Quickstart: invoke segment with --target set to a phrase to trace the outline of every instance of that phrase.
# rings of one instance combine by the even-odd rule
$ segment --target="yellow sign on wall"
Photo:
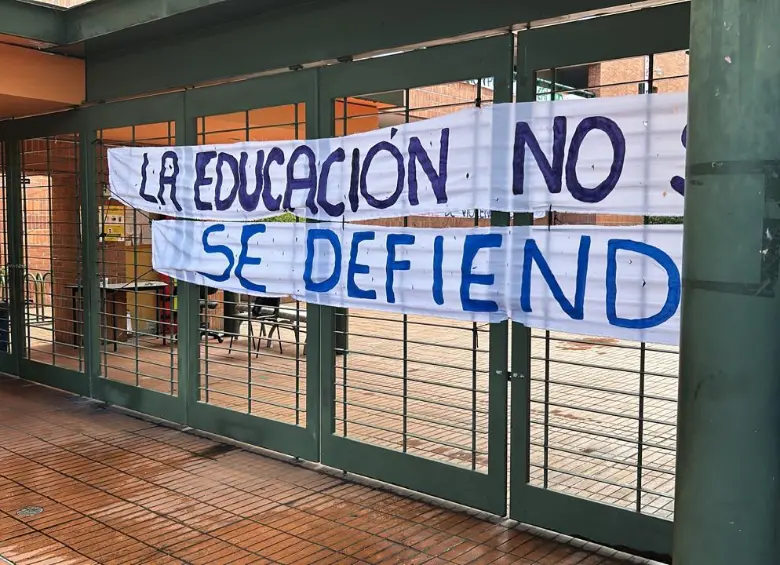
[[[110,206],[101,209],[100,214],[104,222],[104,238],[107,240],[113,240],[117,241],[125,238],[125,208],[121,206]]]

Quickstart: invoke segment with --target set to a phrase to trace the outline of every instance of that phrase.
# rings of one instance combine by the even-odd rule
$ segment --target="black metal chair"
[[[209,298],[216,293],[218,289],[211,287],[201,287],[200,289],[200,298],[199,303],[202,320],[200,326],[200,337],[206,336],[215,338],[221,344],[224,339],[224,334],[215,330],[209,329],[209,312],[217,310],[218,302]]]
[[[280,353],[284,353],[279,329],[280,323],[279,311],[281,303],[281,298],[275,297],[256,297],[252,309],[252,317],[260,322],[260,336],[258,339],[258,350],[257,354],[259,357],[259,343],[261,338],[266,337],[267,341],[266,347],[270,347],[274,331],[276,331],[276,341],[279,343]],[[270,326],[267,337],[265,333],[266,329],[266,325]]]
[[[241,325],[245,322],[247,323],[248,341],[250,351],[255,348],[253,322],[259,320],[253,316],[255,310],[253,307],[255,298],[245,295],[239,295],[237,299],[226,301],[225,308],[225,332],[230,338],[228,354],[232,353],[233,344],[240,336]],[[260,342],[258,339],[256,348],[259,348]]]
[[[245,321],[248,325],[248,332],[249,348],[257,350],[256,356],[260,355],[260,346],[263,338],[267,340],[266,347],[270,347],[276,331],[275,341],[279,344],[280,353],[284,353],[280,331],[282,327],[289,328],[294,332],[296,343],[300,343],[300,326],[306,324],[306,311],[293,313],[281,312],[281,297],[250,297],[244,294],[238,299],[225,305],[225,334],[230,337],[229,353],[231,353],[233,344],[240,336],[240,328]],[[260,330],[255,344],[255,335],[253,326],[255,322],[260,323]],[[303,343],[303,354],[306,355],[306,343]]]

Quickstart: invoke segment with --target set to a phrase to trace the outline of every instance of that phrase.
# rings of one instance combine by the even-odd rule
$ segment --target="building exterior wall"
[[[688,56],[685,51],[678,51],[653,55],[651,79],[649,75],[651,69],[649,58],[637,57],[601,62],[590,65],[588,69],[588,89],[598,97],[626,96],[640,94],[640,86],[645,80],[652,81],[653,92],[663,93],[688,91]],[[638,216],[607,214],[583,214],[555,213],[554,224],[619,225],[634,225],[643,223],[644,219]],[[549,219],[536,219],[535,224],[546,224]]]

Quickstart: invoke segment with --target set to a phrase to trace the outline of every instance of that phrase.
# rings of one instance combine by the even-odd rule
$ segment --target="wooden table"
[[[104,302],[108,299],[108,295],[112,295],[111,306],[111,312],[105,312],[104,315],[110,316],[113,341],[113,350],[117,352],[118,346],[117,340],[118,334],[116,307],[117,298],[119,294],[126,295],[127,291],[134,292],[154,292],[158,297],[161,290],[168,288],[169,284],[161,281],[131,281],[116,283],[106,283],[101,281],[100,285],[101,293],[101,298]],[[65,287],[71,289],[72,297],[73,346],[79,346],[79,333],[75,330],[78,322],[76,318],[77,310],[77,301],[82,293],[83,285],[79,284],[66,285]],[[159,309],[155,307],[156,317],[159,317]]]

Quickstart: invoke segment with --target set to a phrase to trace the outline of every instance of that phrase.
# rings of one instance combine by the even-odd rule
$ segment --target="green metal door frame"
[[[545,2],[488,2],[478,5],[466,0],[397,0],[391,8],[382,0],[348,0],[337,2],[309,2],[297,7],[288,6],[273,13],[256,13],[244,17],[230,12],[230,22],[223,21],[192,24],[197,33],[189,33],[178,27],[172,32],[163,20],[159,26],[142,25],[100,38],[87,37],[87,97],[89,101],[106,100],[221,80],[234,76],[244,76],[373,52],[397,50],[405,46],[508,29],[518,24],[555,18],[569,14],[630,4],[630,0],[549,0]],[[111,17],[97,3],[94,7],[87,4],[75,9],[80,12],[99,10],[99,25],[103,28],[116,29],[102,19]],[[122,7],[124,13],[130,12],[134,21],[144,11]],[[161,65],[161,61],[192,61],[198,63]]]
[[[198,286],[186,284],[186,296],[179,299],[180,323],[185,319],[185,338],[180,330],[180,351],[186,360],[180,363],[180,376],[183,362],[195,369],[187,371],[187,422],[189,426],[257,446],[316,462],[319,458],[319,424],[320,420],[319,365],[318,348],[314,345],[320,341],[315,305],[307,305],[307,336],[310,344],[306,358],[306,428],[197,401],[200,384],[199,368],[200,339],[198,333]],[[185,93],[186,145],[197,145],[196,118],[299,103],[305,103],[306,127],[306,139],[316,139],[317,78],[316,71],[308,70],[189,90]]]
[[[24,260],[22,237],[23,224],[22,201],[21,154],[25,140],[62,135],[81,134],[81,121],[83,114],[81,110],[68,111],[10,121],[0,122],[0,137],[6,144],[6,157],[9,175],[6,186],[8,211],[9,249],[9,260],[15,265],[22,265]],[[4,361],[5,366],[10,369],[16,369],[15,373],[22,378],[81,395],[89,395],[89,381],[86,373],[25,359],[26,338],[23,285],[19,268],[10,269],[15,275],[11,277],[11,327],[14,359]],[[80,147],[83,152],[84,145],[80,135]],[[84,172],[82,167],[79,174]]]
[[[186,403],[181,391],[183,382],[190,377],[184,371],[178,370],[178,395],[169,395],[100,377],[100,313],[98,279],[98,242],[97,181],[96,159],[98,148],[97,132],[102,130],[165,122],[175,122],[177,140],[184,127],[184,91],[163,95],[99,105],[84,109],[82,137],[82,192],[83,210],[82,214],[84,249],[84,280],[90,282],[84,286],[84,303],[86,364],[89,380],[91,397],[112,404],[169,421],[183,424],[186,420]]]
[[[18,236],[21,232],[20,222],[22,217],[20,201],[21,185],[21,174],[19,158],[19,143],[14,140],[3,141],[3,148],[4,154],[0,160],[4,166],[2,173],[4,179],[3,184],[5,192],[4,203],[4,225],[6,229],[5,240],[7,264],[3,266],[6,274],[7,296],[9,323],[8,350],[0,354],[0,372],[13,375],[19,375],[19,359],[22,355],[16,350],[24,345],[23,333],[25,324],[16,322],[19,317],[25,315],[21,306],[23,304],[21,281],[17,281],[19,272],[15,266],[21,264],[21,244],[17,242]]]
[[[511,403],[512,407],[511,430],[510,518],[571,535],[667,560],[672,548],[672,522],[655,517],[538,487],[529,485],[530,404],[531,394],[530,331],[520,324],[513,324]],[[689,41],[689,8],[685,3],[545,28],[532,29],[518,34],[517,75],[517,101],[534,101],[536,88],[535,74],[537,70],[556,68],[687,49]],[[664,33],[646,33],[654,29],[664,29]]]
[[[336,309],[321,308],[321,336],[324,341],[321,345],[322,463],[349,472],[369,477],[501,515],[506,513],[507,448],[507,382],[506,375],[508,346],[507,323],[490,325],[488,457],[488,473],[483,473],[335,435],[335,349],[333,341]],[[323,138],[335,135],[334,99],[487,77],[495,77],[495,102],[511,101],[512,69],[514,38],[512,33],[491,38],[414,51],[398,55],[327,67],[320,70],[319,128]],[[495,214],[493,221],[506,224],[507,216]]]

